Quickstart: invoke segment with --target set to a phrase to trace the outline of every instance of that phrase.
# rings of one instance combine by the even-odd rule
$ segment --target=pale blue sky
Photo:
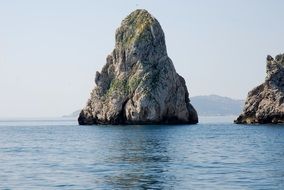
[[[265,60],[267,54],[275,55],[284,52],[284,27],[283,23],[284,15],[284,1],[270,0],[210,0],[206,1],[198,0],[194,1],[138,0],[109,1],[63,0],[24,0],[12,0],[6,1],[0,0],[0,118],[9,117],[50,117],[64,115],[84,106],[94,85],[95,72],[101,69],[105,62],[105,58],[112,50],[114,46],[114,34],[122,19],[132,11],[138,8],[143,8],[149,11],[158,19],[164,30],[166,38],[168,53],[172,59],[177,70],[186,80],[190,96],[212,94],[217,94],[234,98],[242,99],[246,97],[248,91],[263,81],[265,76]]]

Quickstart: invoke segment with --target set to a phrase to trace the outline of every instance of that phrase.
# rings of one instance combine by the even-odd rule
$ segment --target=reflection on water
[[[150,136],[144,133],[139,134],[134,136],[136,138],[131,138],[128,133],[122,133],[121,139],[117,143],[116,141],[114,146],[120,147],[117,151],[118,154],[108,158],[109,162],[113,162],[119,164],[118,172],[113,175],[106,176],[106,182],[110,184],[114,188],[129,188],[131,189],[141,187],[139,188],[147,189],[151,188],[154,189],[173,188],[175,183],[168,183],[168,181],[174,182],[174,175],[167,173],[168,169],[168,163],[170,160],[167,150],[167,143],[164,143],[166,140],[162,138],[158,139],[154,139],[150,134]]]
[[[30,121],[18,122],[10,121],[0,122],[0,189],[144,189],[284,189],[284,126],[279,125],[275,126],[246,126],[227,123],[219,123],[215,121],[191,126],[182,125],[178,126],[76,126],[76,122],[54,121],[50,122]]]

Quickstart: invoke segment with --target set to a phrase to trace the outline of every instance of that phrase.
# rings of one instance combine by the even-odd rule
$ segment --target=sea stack
[[[78,119],[79,124],[83,125],[102,124],[196,124],[198,121],[197,113],[190,103],[188,91],[184,79],[176,72],[173,64],[167,53],[164,33],[159,23],[150,13],[145,10],[135,10],[123,20],[120,27],[116,30],[115,39],[115,47],[111,54],[107,56],[105,64],[101,72],[97,72],[95,78],[95,87],[92,91],[86,106],[81,112]]]
[[[284,54],[279,54],[274,59],[269,55],[267,56],[266,71],[267,75],[264,83],[258,86],[248,93],[248,95],[243,112],[235,121],[235,123],[240,124],[252,124],[257,123],[261,124],[272,123],[284,123]]]

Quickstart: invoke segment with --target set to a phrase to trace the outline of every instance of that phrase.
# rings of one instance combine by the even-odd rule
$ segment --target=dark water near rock
[[[0,189],[145,189],[284,189],[284,125],[272,126],[267,125],[259,126],[251,126],[235,125],[228,122],[207,121],[198,125],[168,126],[77,126],[76,121],[0,121]]]

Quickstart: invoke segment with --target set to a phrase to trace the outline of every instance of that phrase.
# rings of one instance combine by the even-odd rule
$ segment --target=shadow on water
[[[121,131],[111,146],[114,154],[108,158],[108,162],[111,163],[111,167],[114,171],[109,175],[104,178],[105,182],[110,185],[113,189],[122,188],[126,188],[131,189],[135,188],[150,189],[154,189],[173,188],[175,184],[169,184],[169,181],[174,181],[175,176],[169,173],[168,170],[170,159],[167,148],[168,142],[166,138],[156,138],[157,132],[160,136],[166,136],[166,134],[163,135],[163,130],[159,130],[160,127],[155,126],[155,130],[152,126],[136,126],[133,132],[133,125],[130,130],[126,129]]]

